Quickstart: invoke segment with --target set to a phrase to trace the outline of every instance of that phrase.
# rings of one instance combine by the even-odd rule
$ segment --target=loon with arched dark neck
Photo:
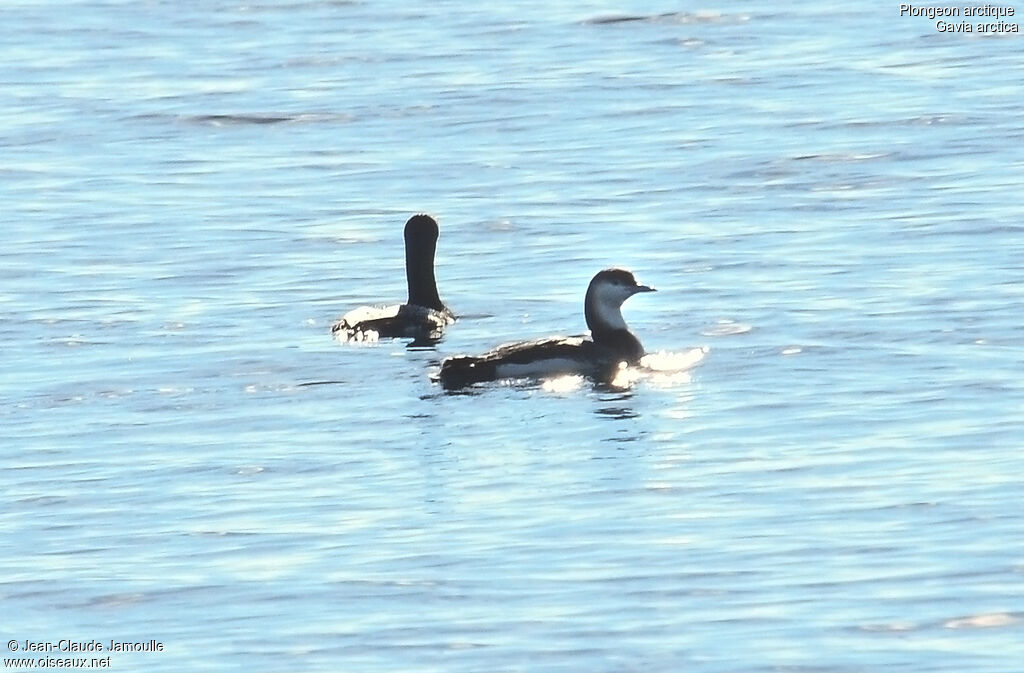
[[[622,316],[621,307],[624,301],[635,294],[656,291],[651,287],[639,284],[632,273],[626,269],[613,268],[600,271],[591,280],[586,294],[584,311],[590,337],[557,337],[502,345],[480,356],[458,356],[444,359],[437,378],[445,389],[456,389],[475,383],[508,378],[536,378],[572,374],[579,374],[603,379],[611,378],[622,362],[635,366],[644,355],[644,349],[637,337],[631,333]]]
[[[405,304],[386,306],[364,306],[349,311],[333,324],[332,333],[338,338],[345,341],[370,341],[382,338],[439,339],[446,326],[454,322],[456,317],[441,301],[437,289],[434,271],[434,259],[439,230],[437,222],[430,215],[418,214],[408,219],[404,230],[408,300]]]

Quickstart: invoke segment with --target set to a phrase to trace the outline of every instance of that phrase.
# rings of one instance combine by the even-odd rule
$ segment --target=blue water
[[[1018,673],[1024,665],[1024,348],[1021,344],[1024,295],[1024,61],[1020,36],[941,35],[927,19],[898,17],[898,7],[809,2],[693,6],[664,2],[523,3],[286,1],[135,2],[7,2],[0,53],[0,344],[0,605],[0,635],[23,641],[161,641],[163,652],[109,653],[116,671],[586,671]],[[594,271],[620,264],[660,290],[628,301],[624,314],[649,351],[671,356],[706,348],[704,359],[681,375],[641,379],[629,387],[499,385],[448,395],[428,378],[443,357],[511,340],[583,331],[582,294]],[[464,317],[434,349],[409,349],[401,342],[346,346],[330,340],[330,321],[354,305],[404,299],[401,226],[413,212],[431,211],[442,223],[436,270],[443,299]]]

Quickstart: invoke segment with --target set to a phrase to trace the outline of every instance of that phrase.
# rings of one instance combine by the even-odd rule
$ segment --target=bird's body
[[[643,356],[644,350],[640,342],[629,330],[621,315],[621,305],[628,297],[640,292],[650,292],[654,289],[638,284],[631,272],[621,269],[607,269],[595,275],[588,288],[585,303],[586,322],[591,331],[590,337],[557,337],[505,344],[479,356],[456,356],[443,361],[438,375],[441,383],[447,389],[460,388],[474,383],[509,378],[543,378],[561,375],[578,374],[603,380],[612,376],[622,363],[636,365]]]
[[[446,326],[453,323],[457,317],[443,304],[438,295],[434,273],[434,257],[439,230],[436,221],[428,215],[418,214],[407,220],[404,233],[406,260],[406,272],[409,295],[407,303],[384,306],[365,306],[354,309],[346,313],[332,325],[332,333],[341,341],[370,341],[382,338],[406,338],[436,340],[441,337]]]
[[[362,306],[347,312],[332,325],[332,332],[339,338],[346,341],[374,341],[383,338],[439,339],[443,334],[445,327],[455,321],[455,317],[449,309],[437,310],[413,304],[396,304],[387,306]]]

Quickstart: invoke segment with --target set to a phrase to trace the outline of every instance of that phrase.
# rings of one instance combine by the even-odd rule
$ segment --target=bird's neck
[[[434,246],[425,247],[407,246],[406,253],[406,265],[408,292],[408,303],[438,310],[444,310],[444,306],[439,297],[434,272]]]
[[[629,330],[622,316],[620,304],[598,301],[593,297],[588,297],[585,306],[585,317],[588,328],[594,333],[621,330]]]

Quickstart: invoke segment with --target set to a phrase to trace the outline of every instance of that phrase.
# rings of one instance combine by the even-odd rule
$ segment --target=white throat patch
[[[592,316],[604,326],[611,329],[628,329],[621,313],[621,304],[634,293],[633,288],[607,283],[599,283],[593,290],[591,298],[592,302]]]

